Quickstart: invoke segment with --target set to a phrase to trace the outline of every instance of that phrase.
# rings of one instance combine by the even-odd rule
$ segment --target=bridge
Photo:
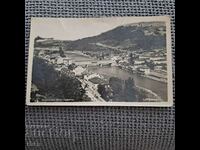
[[[80,61],[76,60],[78,61],[74,61],[72,62],[76,64],[77,65],[86,67],[84,66],[102,66],[109,65],[113,65],[116,63],[112,60],[86,60]]]
[[[65,55],[71,54],[76,55],[79,57],[83,56],[86,57],[84,60],[77,60],[79,59],[75,57],[75,59],[73,59],[74,56],[73,55],[71,60],[73,64],[74,63],[76,63],[74,64],[85,67],[86,66],[98,66],[111,65],[115,65],[116,62],[111,59],[97,60],[96,58],[96,60],[93,58],[85,54],[84,54],[80,51],[75,50],[73,51],[67,51],[68,54]]]

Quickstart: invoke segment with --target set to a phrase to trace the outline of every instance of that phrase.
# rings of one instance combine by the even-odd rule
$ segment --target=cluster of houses
[[[67,57],[61,57],[59,53],[55,53],[51,54],[47,55],[49,54],[45,54],[45,51],[40,51],[38,54],[38,56],[42,58],[55,65],[62,66],[64,65],[67,66],[71,64],[72,64],[72,62],[71,58]]]
[[[150,51],[136,51],[124,53],[122,53],[118,56],[112,56],[112,58],[111,58],[113,62],[117,62],[117,66],[125,70],[140,74],[141,75],[152,79],[160,81],[167,82],[167,65],[166,54],[166,50],[158,49]],[[49,63],[50,63],[54,65],[56,70],[69,75],[70,76],[74,76],[83,78],[86,80],[88,80],[92,78],[101,78],[98,74],[92,73],[92,74],[88,72],[86,68],[81,66],[82,65],[75,66],[72,70],[67,67],[72,64],[73,64],[72,59],[66,56],[62,57],[61,57],[59,53],[46,53],[48,52],[41,50],[43,51],[39,51],[38,56],[41,57]]]
[[[116,56],[112,58],[119,63],[117,65],[123,69],[133,72],[138,73],[146,77],[157,80],[165,82],[167,82],[167,65],[166,54],[166,50],[156,49],[158,50],[139,52],[136,51],[132,52],[131,51],[132,55],[130,58],[130,53],[127,53],[120,56]]]
[[[69,65],[72,65],[73,63],[71,59],[71,58],[64,56],[66,57],[61,57],[59,53],[48,54],[44,51],[39,51],[38,56],[39,57],[45,60],[49,63],[53,65],[54,65],[55,70],[60,71],[58,72],[63,73],[69,76],[76,77],[78,77],[86,80],[87,81],[94,78],[102,79],[103,77],[96,73],[90,72],[85,68],[79,65],[77,66],[75,65],[73,69],[69,69]]]

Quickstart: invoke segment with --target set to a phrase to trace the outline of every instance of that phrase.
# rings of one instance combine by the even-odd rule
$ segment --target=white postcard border
[[[129,18],[135,19],[138,22],[143,21],[141,22],[158,21],[165,21],[166,23],[166,39],[167,45],[166,43],[167,51],[167,73],[168,79],[167,86],[168,92],[167,90],[168,96],[168,101],[166,102],[30,102],[31,85],[32,77],[32,70],[34,46],[34,37],[32,37],[33,30],[33,26],[30,27],[30,36],[29,49],[27,77],[26,96],[26,105],[31,106],[130,106],[151,107],[169,107],[173,106],[173,97],[172,68],[172,56],[171,45],[171,33],[170,16],[151,16],[149,17],[123,17],[124,19]],[[58,19],[62,22],[62,19],[100,19],[98,18],[49,18],[52,19]],[[105,19],[114,18],[123,18],[121,17],[105,17]],[[38,19],[37,17],[33,17],[32,19],[31,17],[31,25],[34,19]],[[43,19],[49,19],[47,18],[40,18]]]

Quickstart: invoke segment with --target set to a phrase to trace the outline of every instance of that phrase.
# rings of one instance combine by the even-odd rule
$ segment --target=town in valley
[[[124,25],[94,37],[88,37],[74,41],[59,40],[51,37],[43,37],[39,36],[35,37],[34,42],[32,77],[31,96],[31,102],[158,102],[167,101],[167,60],[166,37],[166,33],[165,24],[162,22],[145,23],[141,23]],[[138,37],[132,37],[132,34]]]

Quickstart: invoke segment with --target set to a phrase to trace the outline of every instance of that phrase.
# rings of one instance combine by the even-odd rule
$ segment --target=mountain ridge
[[[72,41],[68,41],[60,40],[60,41],[64,47],[64,50],[68,51],[69,50],[91,51],[101,51],[101,50],[105,51],[107,50],[116,48],[117,49],[131,50],[132,51],[140,49],[144,50],[161,49],[166,47],[166,27],[164,23],[165,22],[142,22],[138,23],[133,23],[122,25],[119,26],[95,36],[89,37],[87,37],[80,39]],[[58,46],[59,41],[53,44]]]

